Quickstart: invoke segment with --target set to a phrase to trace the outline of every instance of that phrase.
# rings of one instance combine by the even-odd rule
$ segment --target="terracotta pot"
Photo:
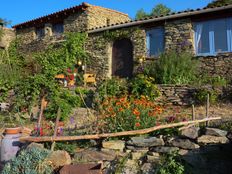
[[[14,128],[6,128],[5,130],[5,134],[16,134],[21,133],[21,127],[16,127]]]

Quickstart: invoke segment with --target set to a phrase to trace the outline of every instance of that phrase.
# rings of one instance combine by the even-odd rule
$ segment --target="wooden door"
[[[132,77],[133,69],[133,46],[131,41],[129,40],[131,39],[119,39],[121,40],[116,40],[113,45],[112,64],[112,76],[116,76],[122,78],[130,78]]]

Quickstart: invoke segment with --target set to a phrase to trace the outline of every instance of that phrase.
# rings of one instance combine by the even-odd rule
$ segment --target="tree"
[[[143,10],[145,9],[141,9],[137,11],[135,19],[136,18],[137,19],[141,19],[149,16],[149,14],[148,14]]]
[[[232,4],[232,0],[214,0],[214,1],[208,4],[207,7],[213,7],[220,6],[228,4]]]
[[[151,13],[153,17],[154,16],[158,16],[165,15],[169,14],[172,10],[166,6],[162,4],[159,4],[157,5],[153,8]]]
[[[152,10],[150,13],[147,13],[143,10],[145,9],[141,9],[137,11],[136,16],[135,18],[137,19],[141,19],[146,17],[155,16],[167,15],[168,13],[172,12],[172,10],[166,6],[162,4],[157,4]]]

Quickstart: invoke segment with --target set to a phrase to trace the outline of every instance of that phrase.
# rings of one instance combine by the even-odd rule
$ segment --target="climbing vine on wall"
[[[125,38],[129,38],[131,37],[133,33],[138,31],[138,28],[129,28],[131,29],[126,29],[111,31],[108,30],[104,32],[103,36],[106,40],[111,41],[113,41],[119,39]]]
[[[29,108],[37,102],[40,98],[45,96],[51,104],[48,110],[47,114],[51,119],[55,117],[58,106],[60,106],[62,111],[62,118],[65,118],[69,113],[70,107],[78,104],[79,99],[74,99],[70,92],[61,88],[55,79],[55,75],[61,73],[65,73],[68,69],[73,67],[77,62],[77,60],[86,61],[87,57],[84,47],[87,36],[85,33],[67,33],[66,36],[66,41],[59,45],[53,45],[46,49],[45,51],[31,55],[22,55],[19,50],[17,46],[12,47],[8,50],[8,54],[7,58],[9,62],[4,65],[14,66],[18,69],[21,75],[17,81],[15,79],[14,84],[11,85],[11,89],[14,89],[16,96],[15,104],[16,108]]]

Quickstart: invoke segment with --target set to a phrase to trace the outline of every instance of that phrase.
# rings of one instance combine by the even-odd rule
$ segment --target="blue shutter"
[[[147,52],[147,56],[151,56],[150,53],[150,34],[148,31],[146,34],[146,42]]]
[[[227,21],[228,26],[227,24],[228,27],[227,28],[227,39],[228,47],[228,51],[232,52],[232,18],[229,18]]]

